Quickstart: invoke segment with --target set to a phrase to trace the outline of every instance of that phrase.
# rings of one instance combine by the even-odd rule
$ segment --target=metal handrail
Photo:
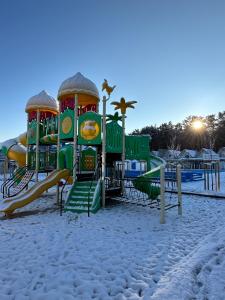
[[[88,195],[88,218],[90,215],[90,194],[93,183],[98,169],[99,169],[99,161],[96,166],[95,170],[93,174],[92,179],[89,190]]]
[[[68,182],[69,179],[73,173],[74,170],[77,164],[77,161],[73,166],[72,170],[70,170],[70,172],[64,184],[63,185],[63,186],[60,193],[60,216],[62,216],[63,204],[62,197],[63,199],[63,192],[65,187]]]
[[[28,169],[28,166],[27,165],[23,167],[17,171],[18,172],[11,177],[13,178],[11,178],[6,182],[2,188],[3,198],[5,198],[5,194],[8,195],[8,192],[12,185],[13,186],[15,184],[17,179],[18,179],[25,174],[27,169]],[[25,170],[25,172],[23,175],[23,171]]]
[[[19,173],[16,174],[15,177],[9,186],[6,187],[6,192],[7,196],[10,196],[10,188],[15,184],[17,179],[20,179],[20,176],[21,178],[22,176],[21,181],[28,170],[28,165],[25,166],[21,169]],[[22,171],[24,171],[25,170],[24,174]]]
[[[30,175],[29,181],[27,181],[25,185],[17,192],[12,195],[10,194],[10,190],[11,186],[12,186],[14,185],[10,185],[8,189],[8,197],[13,197],[17,195],[26,188],[28,187],[29,183],[31,180],[34,174],[33,170],[32,173]],[[24,179],[21,179],[20,184],[21,182],[21,181]],[[26,172],[24,175],[25,177]]]
[[[6,179],[6,180],[1,186],[1,192],[3,193],[4,188],[8,183],[8,182],[13,180],[18,173],[19,172],[25,168],[25,166],[21,168],[17,168],[19,169],[15,170],[15,174],[14,172],[13,174],[10,178]]]

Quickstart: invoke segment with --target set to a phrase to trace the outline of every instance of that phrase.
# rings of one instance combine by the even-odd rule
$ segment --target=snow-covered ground
[[[118,204],[109,206],[89,218],[85,215],[66,213],[61,218],[55,204],[55,197],[51,192],[17,212],[12,220],[0,215],[0,300],[20,300],[29,299],[33,300],[100,299],[104,300],[111,299],[119,300],[130,299],[184,300],[189,299],[225,299],[225,201],[202,198],[195,196],[183,196],[183,217],[178,217],[176,208],[167,211],[165,225],[159,225],[159,210],[127,204]]]
[[[210,177],[209,192],[209,193],[214,194],[212,193],[223,194],[225,197],[225,172],[220,172],[220,190],[216,191],[216,183],[215,174],[213,177],[210,173],[209,179]],[[204,180],[198,180],[200,181],[184,182],[182,184],[182,189],[186,191],[201,192],[205,192],[204,185]]]

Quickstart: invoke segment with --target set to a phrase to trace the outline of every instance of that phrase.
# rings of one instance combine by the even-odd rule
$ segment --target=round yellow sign
[[[62,122],[62,131],[64,134],[68,134],[70,131],[72,127],[72,121],[71,117],[68,116],[64,118]]]
[[[92,140],[96,138],[98,136],[99,132],[99,126],[97,122],[93,120],[85,120],[85,121],[81,123],[80,128],[80,133],[82,138],[86,140]]]

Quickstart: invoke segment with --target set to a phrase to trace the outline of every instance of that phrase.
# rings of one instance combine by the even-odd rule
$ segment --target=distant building
[[[223,169],[224,171],[225,167],[225,147],[223,147],[219,149],[218,153],[220,160],[220,165],[221,169]]]
[[[218,160],[220,159],[219,154],[218,154],[214,151],[212,149],[202,148],[201,150],[197,152],[197,156],[199,159],[206,160]]]
[[[179,155],[179,159],[193,159],[197,157],[197,151],[195,150],[188,149],[183,149],[180,153]]]
[[[166,160],[177,160],[179,156],[180,152],[181,151],[176,150],[166,149],[163,155],[164,156],[159,156]]]
[[[224,158],[225,160],[225,147],[223,147],[219,149],[218,153],[219,157],[223,159]]]
[[[162,158],[163,158],[168,150],[169,149],[158,149],[157,153],[158,151],[158,156]]]

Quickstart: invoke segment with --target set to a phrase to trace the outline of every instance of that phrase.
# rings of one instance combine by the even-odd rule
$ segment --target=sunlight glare
[[[203,122],[200,120],[195,120],[194,122],[193,120],[192,126],[195,130],[199,130],[203,128]]]

